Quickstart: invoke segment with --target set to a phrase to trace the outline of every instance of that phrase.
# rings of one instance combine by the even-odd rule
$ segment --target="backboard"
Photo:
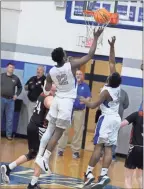
[[[83,14],[83,10],[91,10],[93,11],[103,7],[107,9],[108,11],[112,12],[116,12],[118,13],[120,17],[119,22],[120,23],[114,26],[109,25],[108,27],[119,28],[123,29],[136,30],[143,30],[143,1],[119,1],[110,0],[110,1],[104,0],[106,1],[67,1],[66,9],[66,13],[65,18],[67,22],[75,24],[85,24],[85,22]]]

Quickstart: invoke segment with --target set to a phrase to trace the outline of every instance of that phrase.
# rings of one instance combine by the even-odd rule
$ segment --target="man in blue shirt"
[[[85,104],[80,104],[79,96],[82,96],[89,99],[90,101],[91,95],[91,94],[89,86],[87,83],[83,82],[84,78],[84,77],[83,73],[79,70],[78,69],[76,73],[77,85],[77,97],[74,103],[73,109],[72,124],[72,125],[74,129],[74,135],[71,144],[71,146],[73,154],[73,158],[78,159],[76,158],[80,158],[79,152],[80,152],[82,141],[83,131],[84,127],[85,115],[85,108],[86,108]],[[63,156],[63,153],[67,145],[68,139],[68,135],[69,127],[64,133],[60,140],[59,141],[58,150],[58,154],[59,156]]]

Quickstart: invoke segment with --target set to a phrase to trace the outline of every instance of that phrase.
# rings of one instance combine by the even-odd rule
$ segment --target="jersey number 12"
[[[37,101],[35,106],[34,111],[35,113],[37,110],[37,114],[39,114],[41,110],[41,102]]]

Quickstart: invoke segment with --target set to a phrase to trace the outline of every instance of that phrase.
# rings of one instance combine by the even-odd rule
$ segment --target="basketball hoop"
[[[100,10],[102,9],[99,9],[95,11],[84,10],[83,13],[85,21],[86,27],[86,35],[84,36],[79,36],[79,41],[81,41],[81,46],[83,47],[90,48],[92,44],[93,40],[93,33],[94,29],[98,29],[99,26],[103,27],[104,29],[109,25],[107,24],[111,24],[113,25],[117,24],[119,19],[119,15],[116,13],[111,13],[106,10],[109,15],[109,19],[105,20],[103,24],[102,22],[101,24],[97,22],[96,21],[94,17],[96,13]],[[97,48],[100,48],[103,44],[103,39],[104,31],[99,38],[97,44]],[[105,19],[104,16],[103,19]]]

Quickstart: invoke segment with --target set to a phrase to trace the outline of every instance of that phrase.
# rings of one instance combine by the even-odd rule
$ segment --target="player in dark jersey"
[[[39,148],[40,141],[40,137],[42,136],[45,131],[49,121],[45,120],[45,117],[48,112],[50,104],[50,102],[48,102],[52,100],[52,98],[49,98],[54,95],[56,87],[53,85],[52,86],[49,96],[47,96],[43,93],[39,96],[35,106],[34,111],[27,128],[28,145],[29,151],[26,155],[23,155],[21,156],[13,162],[7,165],[2,165],[1,168],[2,179],[4,183],[8,183],[10,182],[9,177],[11,171],[16,167],[24,163],[33,159],[35,159],[36,156]],[[36,175],[38,175],[39,176],[41,171],[39,167],[37,166],[35,169]],[[31,189],[36,188],[35,186],[31,187],[31,183],[29,187]]]
[[[121,127],[123,127],[127,125],[132,124],[132,129],[131,133],[130,144],[128,153],[127,157],[125,161],[125,187],[128,188],[132,188],[132,178],[135,170],[136,168],[136,174],[137,180],[139,184],[139,188],[142,188],[142,181],[143,163],[143,110],[142,110],[138,112],[135,112],[130,115],[121,123]]]

